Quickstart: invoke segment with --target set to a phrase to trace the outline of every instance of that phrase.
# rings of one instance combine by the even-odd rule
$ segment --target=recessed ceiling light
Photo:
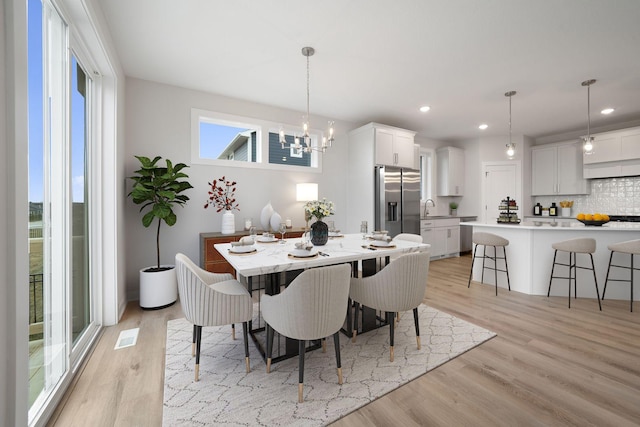
[[[430,107],[428,106],[421,106],[419,110],[424,113],[424,112],[428,112],[430,109]]]
[[[478,126],[479,129],[484,130],[488,128],[488,125],[486,124],[482,124]]]
[[[601,111],[601,114],[607,115],[612,113],[616,110],[612,108],[606,108]]]

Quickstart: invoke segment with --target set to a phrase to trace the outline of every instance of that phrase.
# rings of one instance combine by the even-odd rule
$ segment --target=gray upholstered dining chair
[[[403,240],[412,242],[417,243],[423,243],[423,240],[421,235],[410,233],[400,233],[393,238],[393,240]]]
[[[195,347],[195,381],[199,381],[199,368],[202,326],[218,326],[239,323],[243,323],[243,331],[246,371],[250,371],[248,343],[248,323],[251,319],[253,306],[250,295],[244,286],[227,273],[222,274],[212,273],[202,269],[196,265],[184,254],[178,253],[175,258],[179,295],[183,312],[187,320],[193,324],[193,336],[192,355]]]
[[[262,295],[261,300],[261,312],[266,324],[267,338],[267,373],[270,373],[273,346],[274,330],[285,336],[299,341],[299,369],[298,402],[303,403],[305,341],[323,339],[333,334],[336,355],[338,383],[342,385],[342,373],[340,357],[339,331],[344,322],[347,310],[351,269],[349,263],[331,266],[314,268],[303,271],[280,294],[272,295]]]
[[[373,276],[351,279],[350,297],[355,303],[354,327],[353,332],[355,340],[359,317],[360,305],[386,312],[386,318],[390,328],[390,361],[394,361],[394,323],[393,318],[395,313],[408,310],[413,310],[417,344],[417,348],[421,349],[417,308],[422,302],[425,296],[430,259],[430,251],[425,251],[403,255],[392,262]]]

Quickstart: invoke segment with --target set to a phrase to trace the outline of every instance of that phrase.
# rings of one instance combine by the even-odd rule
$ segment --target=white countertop
[[[383,248],[372,250],[367,247],[375,240],[363,240],[362,235],[358,234],[347,234],[342,237],[330,238],[326,245],[314,247],[313,251],[319,251],[329,256],[323,256],[319,255],[312,258],[292,258],[288,255],[295,247],[295,242],[301,242],[300,238],[285,239],[286,244],[256,242],[254,245],[258,251],[250,254],[235,254],[228,252],[232,245],[228,243],[214,244],[215,248],[232,266],[239,274],[246,277],[274,273],[291,270],[350,262],[366,259],[379,258],[389,256],[395,256],[407,253],[426,251],[430,249],[429,244],[411,242],[403,240],[393,241],[395,247]]]
[[[493,222],[486,222],[475,221],[459,223],[462,226],[479,226],[497,228],[511,228],[516,229],[547,230],[556,229],[565,231],[569,230],[582,231],[593,231],[597,232],[608,231],[640,231],[640,223],[626,222],[618,222],[612,221],[601,226],[587,226],[580,222],[574,221],[557,221],[557,226],[551,226],[549,222],[544,222],[540,225],[535,225],[534,222],[524,221],[519,224],[509,224]]]

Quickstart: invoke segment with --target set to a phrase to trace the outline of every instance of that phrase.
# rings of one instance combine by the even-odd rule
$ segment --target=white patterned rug
[[[231,340],[230,326],[203,328],[200,367],[200,382],[193,382],[195,360],[191,355],[192,325],[184,319],[168,321],[167,333],[163,415],[163,426],[197,425],[240,426],[317,426],[331,423],[406,383],[488,340],[497,334],[422,304],[419,308],[420,329],[422,348],[417,351],[412,312],[403,313],[395,331],[395,361],[389,363],[389,328],[385,327],[359,335],[355,344],[342,333],[340,339],[344,385],[338,385],[332,337],[327,340],[327,351],[316,350],[306,353],[304,376],[304,403],[298,403],[298,358],[294,357],[272,365],[271,374],[266,374],[265,364],[254,345],[250,342],[251,373],[245,371],[243,340],[240,327],[235,341]]]

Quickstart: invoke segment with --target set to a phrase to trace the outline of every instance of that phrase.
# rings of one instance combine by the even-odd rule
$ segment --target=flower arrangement
[[[230,211],[234,209],[239,210],[239,206],[235,199],[236,183],[235,181],[226,180],[225,175],[218,180],[208,183],[211,188],[208,193],[210,197],[204,206],[205,209],[212,205],[213,205],[217,208],[216,212],[220,212],[224,210]]]
[[[317,200],[313,201],[308,201],[304,206],[305,216],[305,220],[308,222],[314,216],[319,222],[325,217],[329,216],[334,214],[334,206],[333,202],[327,200],[324,198],[320,201]]]

